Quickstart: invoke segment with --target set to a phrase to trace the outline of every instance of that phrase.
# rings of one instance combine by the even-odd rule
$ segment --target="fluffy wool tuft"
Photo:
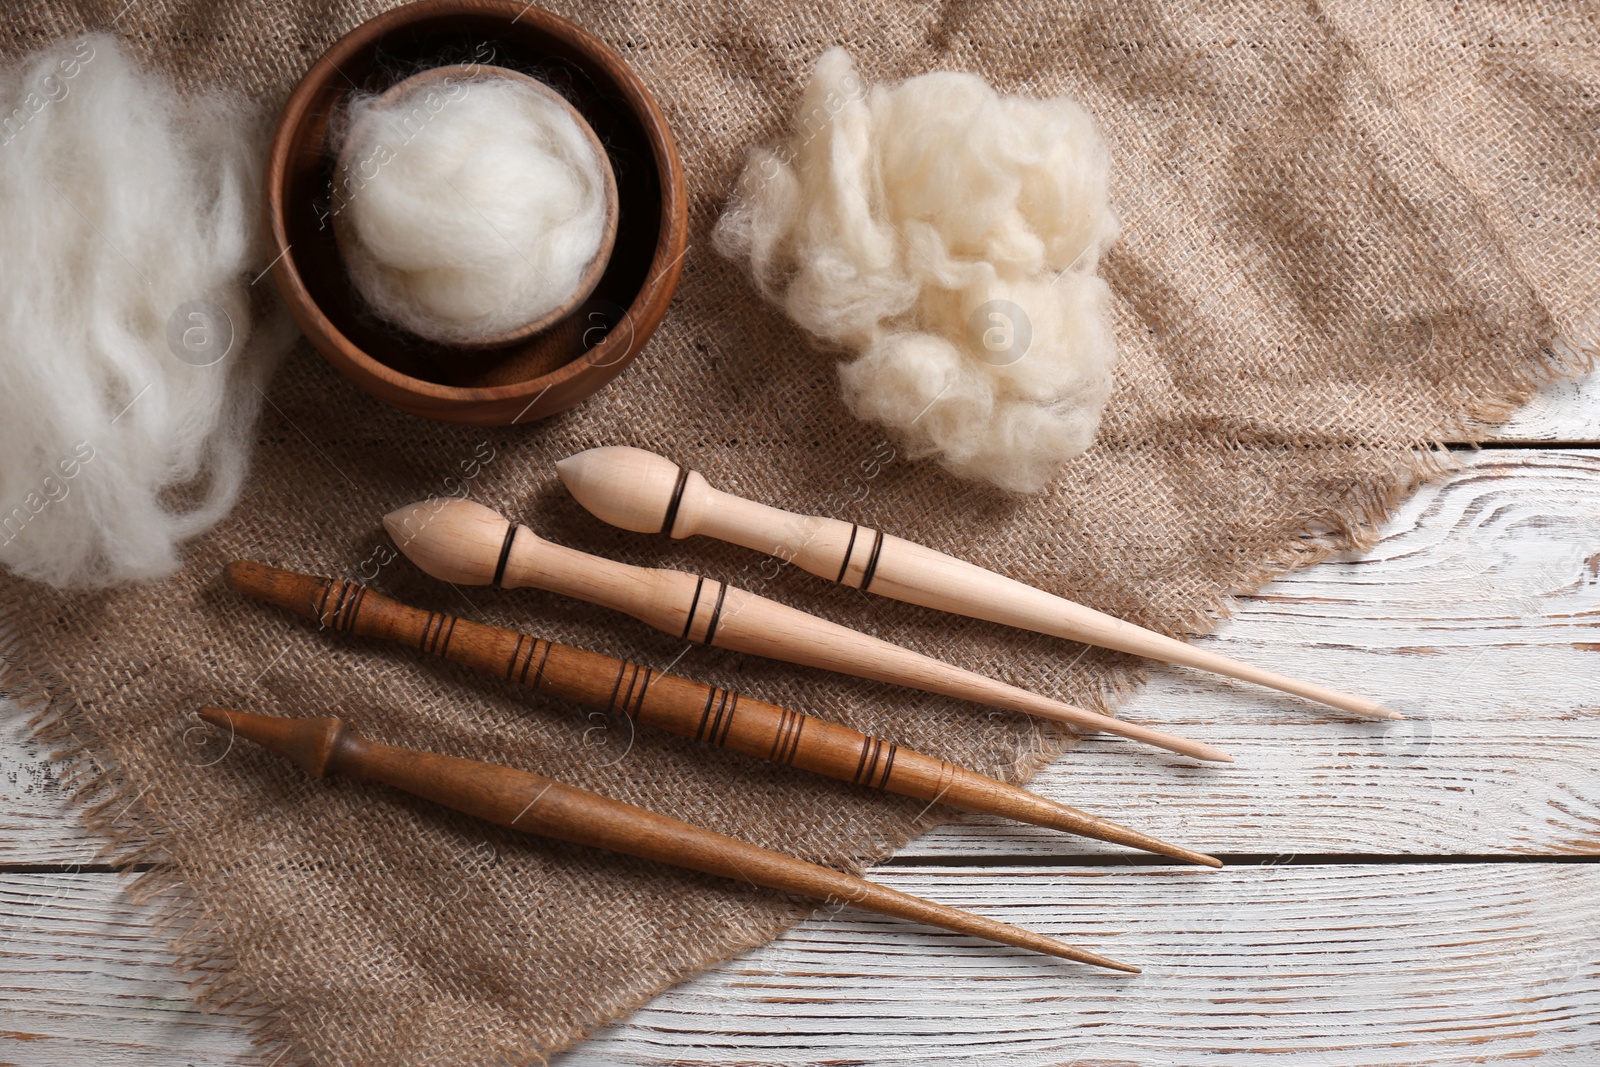
[[[360,98],[350,106],[341,153],[351,172],[342,177],[339,230],[341,252],[356,288],[381,316],[425,338],[445,343],[470,343],[502,335],[539,320],[572,298],[604,238],[608,206],[604,159],[567,109],[523,81],[491,76],[422,85],[390,96]]]
[[[837,47],[820,56],[787,144],[752,153],[730,205],[715,229],[715,245],[726,255],[747,261],[759,290],[817,338],[858,353],[855,361],[839,366],[844,398],[853,414],[891,428],[913,456],[935,456],[954,473],[1016,492],[1035,492],[1092,442],[1110,387],[1115,348],[1105,321],[1106,285],[1094,272],[1119,227],[1108,201],[1108,153],[1089,116],[1071,100],[1000,97],[980,76],[940,72],[865,91],[847,53]]]
[[[112,37],[97,35],[62,44],[0,71],[0,323],[0,563],[18,574],[66,588],[166,576],[179,566],[178,545],[221,520],[239,495],[263,384],[294,335],[282,311],[252,332],[251,280],[267,265],[259,233],[258,192],[267,132],[262,117],[219,98],[180,99],[168,83],[136,67]]]

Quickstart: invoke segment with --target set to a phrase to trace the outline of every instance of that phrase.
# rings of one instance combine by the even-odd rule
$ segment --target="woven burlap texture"
[[[668,320],[624,377],[571,413],[535,427],[480,432],[395,414],[344,384],[303,344],[273,383],[247,492],[232,518],[191,547],[172,581],[83,597],[1,580],[11,694],[35,703],[40,735],[66,751],[92,824],[114,833],[116,861],[164,860],[136,889],[163,898],[204,997],[254,1017],[269,1059],[325,1065],[516,1064],[550,1055],[697,970],[774,936],[809,908],[752,888],[500,831],[379,787],[307,777],[275,755],[208,744],[193,715],[202,703],[287,715],[339,714],[371,738],[526,767],[808,859],[851,867],[884,856],[941,815],[902,801],[612,722],[408,651],[331,635],[225,591],[219,569],[239,556],[320,574],[363,578],[401,598],[628,657],[839,720],[1015,781],[1063,751],[1068,740],[1048,726],[969,705],[684,645],[621,616],[530,591],[457,590],[426,579],[386,549],[379,517],[414,499],[464,490],[555,540],[617,558],[703,572],[1009,681],[1087,704],[1107,703],[1138,680],[1129,660],[863,596],[724,546],[623,534],[588,518],[558,486],[551,461],[598,443],[633,443],[690,463],[729,491],[884,528],[1169,633],[1206,632],[1236,592],[1364,538],[1400,495],[1445,464],[1430,442],[1510,411],[1541,379],[1581,369],[1600,259],[1600,13],[1595,5],[1104,2],[686,6],[600,0],[554,6],[619,49],[656,94],[679,139],[692,197],[692,245]],[[814,58],[834,43],[849,47],[869,84],[944,68],[979,71],[1005,92],[1073,95],[1099,120],[1111,145],[1122,238],[1106,262],[1122,362],[1097,445],[1039,497],[1013,500],[907,461],[842,410],[830,354],[819,352],[709,249],[707,234],[750,145],[780,137]],[[238,89],[274,109],[327,44],[388,4],[355,0],[32,2],[7,7],[3,46],[12,55],[88,29],[112,27],[184,86]],[[1164,759],[1125,745],[1118,758]]]

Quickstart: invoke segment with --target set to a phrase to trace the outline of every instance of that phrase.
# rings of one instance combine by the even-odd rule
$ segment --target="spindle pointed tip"
[[[1340,694],[1339,702],[1327,701],[1331,706],[1347,711],[1366,719],[1384,721],[1403,720],[1405,715],[1374,700]]]
[[[1150,839],[1157,847],[1137,842],[1124,842],[1151,852],[1197,865],[1201,865],[1211,868],[1220,868],[1225,865],[1217,857],[1157,840]]]
[[[558,476],[570,490],[575,480],[580,480],[589,469],[597,458],[594,453],[602,452],[603,448],[592,448],[556,461],[555,466]]]
[[[1059,940],[1036,932],[1007,927],[1011,933],[968,931],[998,942],[1022,947],[1048,955],[1092,966],[1133,974],[1143,973],[1141,968]]]
[[[427,502],[419,502],[396,509],[383,516],[382,523],[386,531],[397,544],[403,548],[415,535],[414,531],[420,529],[419,519],[426,515]]]
[[[224,729],[233,730],[233,723],[231,713],[224,709],[208,706],[199,709],[198,717],[203,721],[211,725]]]
[[[1094,953],[1079,950],[1079,955],[1075,957],[1078,961],[1108,969],[1130,974],[1142,974],[1142,968],[1136,965],[1120,961]]]
[[[1195,742],[1194,754],[1196,758],[1210,762],[1231,764],[1236,762],[1235,757],[1220,749],[1203,743]]]
[[[1221,868],[1223,864],[1222,860],[1210,855],[1153,839],[1146,841],[1131,840],[1120,842],[1151,853],[1193,864],[1206,866],[1210,868]]]
[[[1221,861],[1212,856],[1168,842],[1134,829],[1040,797],[1022,790],[1006,793],[992,810],[1026,822],[1133,848],[1184,862],[1215,867],[1223,866]]]

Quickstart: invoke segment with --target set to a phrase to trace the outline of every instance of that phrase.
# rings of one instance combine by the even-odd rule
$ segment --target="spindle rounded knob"
[[[685,497],[697,497],[710,488],[702,476],[652,452],[625,446],[606,446],[581,452],[555,463],[559,477],[580,505],[606,523],[635,532],[672,534],[683,512]]]

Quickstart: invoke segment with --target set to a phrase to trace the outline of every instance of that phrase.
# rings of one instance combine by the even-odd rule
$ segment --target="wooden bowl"
[[[599,246],[580,277],[572,294],[549,312],[518,327],[493,335],[454,342],[460,347],[495,348],[526,341],[574,312],[593,292],[607,266],[615,240],[618,213],[616,183],[602,143],[580,113],[567,100],[544,83],[518,71],[489,65],[462,64],[432,68],[404,79],[381,94],[377,103],[385,108],[403,101],[414,106],[415,112],[433,121],[429,102],[438,103],[440,112],[446,110],[449,98],[441,91],[430,100],[430,90],[498,80],[519,83],[568,115],[602,164],[605,215]],[[334,201],[346,205],[360,190],[350,187],[353,179],[372,176],[361,172],[369,162],[351,158],[352,145],[347,143],[336,159]],[[358,240],[348,223],[349,214],[339,210],[333,218],[336,239],[342,250]]]
[[[274,135],[264,191],[275,281],[297,323],[320,353],[344,376],[379,399],[413,414],[471,425],[510,425],[547,417],[571,407],[617,376],[638,352],[663,317],[679,276],[687,239],[687,202],[683,171],[670,130],[649,92],[610,47],[566,20],[517,0],[422,0],[363,23],[336,43],[314,64],[291,95]],[[333,120],[351,91],[378,93],[425,69],[463,63],[515,69],[552,87],[571,103],[604,144],[617,187],[617,228],[612,254],[592,293],[565,317],[531,338],[487,349],[441,346],[377,319],[353,287],[340,259],[332,220],[339,207],[333,194],[336,159],[330,135]]]

